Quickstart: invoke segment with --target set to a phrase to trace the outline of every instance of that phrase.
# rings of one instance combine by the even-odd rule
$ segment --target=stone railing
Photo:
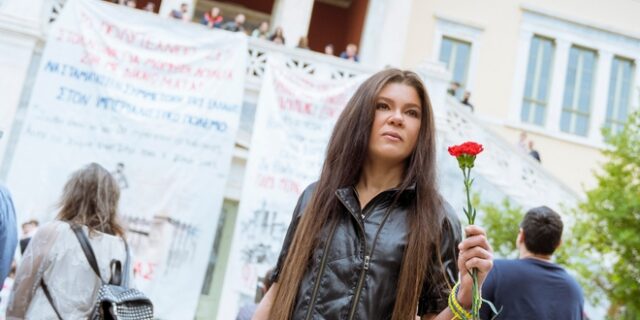
[[[360,74],[373,72],[374,70],[349,61],[308,50],[300,49],[293,49],[265,40],[248,37],[249,43],[248,49],[247,76],[248,84],[255,86],[259,84],[264,74],[269,55],[280,55],[284,57],[288,67],[307,74],[316,76],[322,79],[336,79],[349,78]],[[49,24],[56,20],[67,0],[44,0],[43,13],[43,31],[45,35]]]
[[[49,24],[55,21],[61,12],[63,7],[67,0],[43,0],[42,16],[42,20],[43,32],[45,36],[49,28]]]
[[[248,81],[253,84],[258,84],[261,80],[264,74],[269,56],[278,55],[283,57],[288,67],[304,74],[312,75],[321,79],[341,79],[353,77],[361,74],[374,72],[374,70],[350,61],[304,49],[290,48],[261,39],[249,38],[248,59],[248,69],[247,71]]]

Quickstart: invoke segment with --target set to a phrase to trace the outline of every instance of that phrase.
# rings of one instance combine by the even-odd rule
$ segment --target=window
[[[596,60],[596,51],[590,50],[574,46],[570,48],[568,65],[566,77],[562,111],[561,115],[560,126],[561,131],[582,136],[588,136],[591,108],[592,92],[594,88],[594,80]]]
[[[605,127],[611,129],[614,134],[621,131],[627,118],[630,107],[630,103],[633,73],[634,66],[633,61],[618,57],[614,57],[611,69],[607,105],[607,109]]]
[[[534,36],[531,42],[528,66],[522,107],[521,110],[521,121],[531,123],[541,126],[545,125],[546,112],[549,100],[549,91],[551,79],[552,61],[555,45],[553,40],[537,36]]]
[[[470,43],[447,37],[443,37],[441,45],[439,60],[447,65],[447,69],[452,73],[453,77],[452,81],[458,82],[460,85],[460,89],[456,92],[456,96],[460,99],[464,93],[467,81],[467,77],[469,65],[471,47]]]

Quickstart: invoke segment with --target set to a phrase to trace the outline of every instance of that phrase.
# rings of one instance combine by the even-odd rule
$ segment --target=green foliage
[[[582,212],[581,220],[576,226],[575,234],[580,236],[586,246],[601,256],[601,263],[605,266],[594,272],[593,268],[579,271],[585,276],[590,276],[598,287],[604,291],[612,304],[608,316],[615,318],[628,317],[632,315],[640,316],[640,254],[640,113],[637,112],[630,116],[622,132],[616,135],[604,132],[610,147],[603,152],[607,159],[597,176],[598,186],[587,192],[587,198],[579,207]]]
[[[500,204],[486,203],[480,203],[480,198],[478,194],[474,194],[472,202],[483,213],[481,225],[487,231],[489,240],[497,258],[517,258],[518,254],[516,246],[516,239],[519,232],[519,225],[524,215],[523,208],[512,204],[507,197]]]

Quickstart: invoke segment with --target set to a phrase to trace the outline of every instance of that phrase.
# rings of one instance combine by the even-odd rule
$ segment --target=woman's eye
[[[379,103],[376,105],[376,109],[381,110],[385,110],[389,109],[389,106],[385,103]]]
[[[407,114],[412,117],[417,117],[415,118],[419,117],[419,113],[415,110],[409,110],[408,109]]]

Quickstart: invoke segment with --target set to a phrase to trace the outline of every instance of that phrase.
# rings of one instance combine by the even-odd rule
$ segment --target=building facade
[[[454,79],[463,83],[463,88],[471,92],[477,116],[510,141],[517,142],[521,131],[527,132],[542,155],[542,166],[577,192],[595,185],[593,171],[603,159],[600,152],[605,145],[600,129],[604,126],[617,130],[628,114],[640,105],[640,73],[636,70],[640,58],[640,23],[636,16],[640,9],[640,2],[631,0],[607,2],[589,1],[493,1],[485,2],[463,1],[417,1],[412,2],[410,25],[402,62],[402,66],[412,66],[427,57],[447,63]]]
[[[502,152],[503,158],[487,160],[496,163],[479,174],[495,200],[507,196],[526,206],[547,199],[544,186],[553,186],[558,192],[555,197],[580,198],[585,189],[594,185],[593,171],[603,159],[600,151],[607,146],[599,130],[604,126],[618,131],[628,114],[640,106],[640,77],[637,67],[640,57],[640,23],[637,18],[640,2],[633,0],[617,0],[608,2],[567,0],[559,1],[505,1],[435,0],[249,0],[227,1],[164,0],[160,1],[137,1],[139,9],[148,2],[155,2],[157,14],[165,16],[182,3],[187,3],[194,23],[213,6],[220,6],[227,21],[238,13],[245,13],[249,27],[255,27],[262,21],[269,21],[272,27],[283,26],[287,41],[283,47],[259,40],[251,40],[248,55],[250,59],[243,112],[221,218],[217,226],[212,226],[215,236],[197,317],[212,320],[218,313],[221,290],[242,188],[243,175],[249,153],[252,126],[266,53],[276,52],[289,56],[291,67],[310,74],[329,65],[328,72],[336,76],[372,72],[389,65],[421,70],[438,114],[438,134],[450,137],[482,137]],[[12,137],[16,136],[27,107],[39,55],[45,42],[48,23],[64,5],[63,0],[0,0],[0,89],[5,99],[0,111],[0,182],[4,179],[11,164]],[[357,64],[320,54],[328,43],[333,44],[338,55],[348,43],[358,44],[361,63]],[[525,131],[543,158],[539,165],[516,147],[518,136]],[[467,112],[458,102],[466,90],[470,92],[474,113]],[[293,48],[301,36],[308,36],[312,51]],[[446,95],[446,86],[452,80],[461,85],[455,97]],[[454,194],[454,186],[445,186],[445,193]],[[462,129],[463,123],[473,129]],[[511,177],[504,177],[505,169]]]

